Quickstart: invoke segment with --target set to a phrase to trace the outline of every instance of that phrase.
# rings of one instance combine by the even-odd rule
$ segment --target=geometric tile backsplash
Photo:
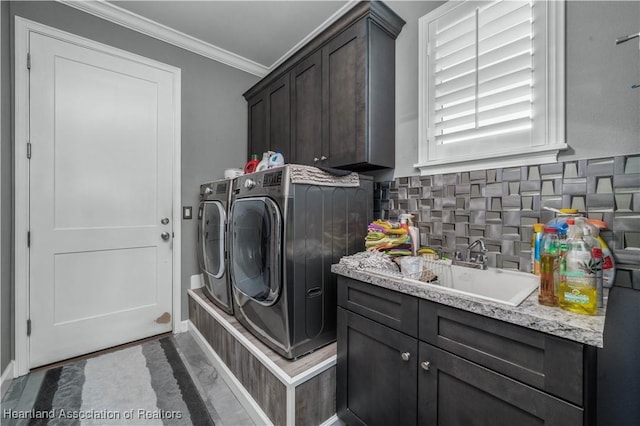
[[[605,221],[610,228],[600,233],[613,252],[618,263],[640,264],[640,155],[630,155],[529,166],[397,178],[392,181],[376,182],[374,188],[374,218],[397,220],[400,213],[410,213],[415,216],[413,220],[420,232],[421,245],[436,248],[451,256],[456,249],[464,251],[467,245],[480,237],[484,238],[487,246],[490,266],[528,271],[530,263],[530,245],[533,223],[547,223],[556,215],[543,207],[564,208],[575,208],[588,217]]]

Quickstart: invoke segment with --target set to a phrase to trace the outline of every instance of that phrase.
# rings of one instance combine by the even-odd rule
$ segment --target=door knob
[[[401,355],[402,360],[405,361],[409,361],[410,357],[410,353],[408,352],[403,352]]]
[[[328,159],[328,157],[327,157],[323,155],[322,157],[321,155],[321,160],[323,160],[323,161]]]
[[[319,158],[316,157],[315,156],[313,160],[315,164],[316,163],[319,161]]]
[[[430,362],[428,361],[423,361],[420,365],[423,370],[428,371],[430,370]]]
[[[166,225],[169,223],[169,218],[164,217],[166,218],[161,219],[161,224]]]
[[[165,232],[161,233],[161,238],[166,241],[167,240],[170,238],[170,234],[168,232]]]

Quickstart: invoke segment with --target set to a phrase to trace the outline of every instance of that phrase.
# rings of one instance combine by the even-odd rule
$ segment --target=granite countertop
[[[419,283],[411,281],[357,269],[341,264],[334,264],[331,268],[333,273],[381,287],[400,292],[424,299],[521,326],[588,345],[599,347],[603,347],[603,334],[605,315],[604,310],[599,309],[597,315],[591,316],[572,313],[559,308],[549,307],[538,304],[537,295],[535,291],[517,307],[481,299],[453,292],[444,287]]]

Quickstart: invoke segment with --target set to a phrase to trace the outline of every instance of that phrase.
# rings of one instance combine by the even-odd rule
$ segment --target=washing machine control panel
[[[271,197],[279,197],[287,190],[288,176],[284,167],[279,167],[278,169],[258,172],[249,175],[245,175],[237,178],[234,184],[233,193],[235,197],[256,196],[260,196],[267,195]]]
[[[268,187],[281,186],[283,177],[283,172],[281,170],[270,173],[266,173],[264,176],[262,187]]]

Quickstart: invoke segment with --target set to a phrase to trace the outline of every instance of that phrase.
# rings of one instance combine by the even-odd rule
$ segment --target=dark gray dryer
[[[198,259],[204,282],[203,290],[210,300],[229,314],[233,314],[233,307],[228,269],[228,257],[227,248],[228,244],[227,231],[229,207],[231,202],[232,180],[226,179],[202,184],[200,188],[200,201],[198,213]]]
[[[291,183],[290,176],[290,165],[238,177],[235,182],[229,229],[230,267],[235,316],[248,330],[278,353],[289,359],[296,358],[334,341],[336,337],[336,278],[329,267],[343,256],[363,250],[365,234],[373,213],[372,181],[361,179],[358,187],[333,186],[329,183]]]

